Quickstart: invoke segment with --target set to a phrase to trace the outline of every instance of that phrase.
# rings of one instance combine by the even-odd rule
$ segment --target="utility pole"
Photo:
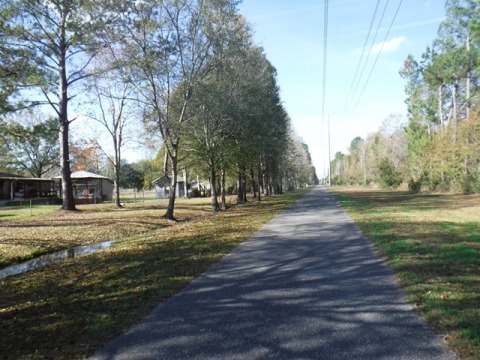
[[[364,179],[364,187],[368,186],[367,185],[367,175],[366,158],[366,141],[364,138],[363,143],[363,161]]]
[[[322,185],[324,185],[325,187],[326,183],[327,174],[326,167],[326,162],[324,157],[323,159],[323,174]]]
[[[329,115],[327,120],[328,124],[328,153],[329,163],[328,168],[329,180],[329,186],[332,186],[331,167],[331,155],[330,136],[330,118]]]
[[[327,51],[328,45],[327,47],[328,39],[328,18],[329,12],[328,7],[330,1],[326,0],[324,2],[324,14],[323,49],[323,66],[322,99],[322,123],[324,123],[325,117],[325,106],[326,88],[327,66]],[[328,178],[328,185],[331,186],[330,163],[330,139],[328,134],[329,157],[328,172],[329,173]],[[324,167],[324,175],[325,173],[325,165]]]

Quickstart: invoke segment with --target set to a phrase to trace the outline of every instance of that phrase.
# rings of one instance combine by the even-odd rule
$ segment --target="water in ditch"
[[[51,264],[63,261],[67,259],[82,256],[108,248],[112,246],[115,241],[110,240],[99,243],[88,245],[77,246],[73,248],[52,253],[40,256],[31,260],[18,264],[8,266],[0,270],[0,280],[15,275],[28,271],[34,270],[42,267]]]

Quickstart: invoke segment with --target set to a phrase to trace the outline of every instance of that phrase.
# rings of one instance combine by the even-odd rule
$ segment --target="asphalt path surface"
[[[318,187],[292,207],[264,226],[249,239],[194,281],[182,292],[156,307],[144,321],[97,352],[91,359],[99,360],[174,359],[350,359],[396,359],[455,359],[454,355],[446,348],[443,340],[432,331],[401,295],[399,285],[372,247],[325,189]]]

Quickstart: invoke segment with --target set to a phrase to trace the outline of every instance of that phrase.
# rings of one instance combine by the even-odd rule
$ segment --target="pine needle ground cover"
[[[209,199],[178,200],[176,209],[177,223],[173,224],[162,218],[166,206],[166,202],[154,202],[129,204],[123,209],[115,209],[110,205],[90,205],[78,206],[79,212],[62,212],[50,207],[35,208],[30,216],[30,209],[0,209],[0,255],[2,267],[40,254],[74,246],[116,239],[114,247],[87,256],[71,259],[30,272],[0,280],[0,359],[76,359],[86,357],[107,341],[123,333],[134,324],[138,322],[157,304],[178,292],[197,276],[247,238],[263,224],[304,195],[309,190],[303,190],[235,206],[224,212],[212,215]]]
[[[345,188],[333,188],[332,192],[341,205],[350,215],[366,236],[372,240],[391,268],[399,277],[406,295],[417,307],[438,333],[444,335],[450,346],[463,359],[480,359],[480,195],[414,195],[404,192],[379,191]]]

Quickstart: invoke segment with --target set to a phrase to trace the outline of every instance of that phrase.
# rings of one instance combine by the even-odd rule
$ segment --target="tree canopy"
[[[271,195],[318,181],[307,145],[294,133],[287,113],[282,104],[274,66],[267,59],[262,49],[253,43],[250,27],[238,11],[236,0],[99,1],[57,0],[40,1],[10,0],[0,5],[0,111],[4,113],[41,106],[49,108],[53,118],[48,124],[58,132],[56,150],[49,158],[58,160],[62,175],[62,209],[75,210],[70,172],[79,168],[101,171],[104,159],[111,159],[118,184],[126,184],[126,179],[136,178],[135,171],[122,161],[121,146],[132,130],[124,126],[130,117],[136,118],[150,136],[157,139],[158,150],[162,153],[163,171],[156,164],[143,171],[143,184],[152,184],[154,179],[163,178],[170,182],[170,196],[165,218],[174,219],[175,197],[179,174],[196,173],[209,179],[212,196],[212,210],[217,211],[226,206],[225,199],[227,188],[236,193],[238,202],[246,202],[248,190],[261,200],[261,194]],[[80,118],[83,125],[96,120],[110,137],[113,146],[107,146],[97,134],[86,140],[72,137],[70,124]],[[42,122],[39,118],[34,126],[40,137]],[[0,147],[2,153],[11,148],[11,142]],[[24,123],[19,123],[17,129],[29,130]],[[14,124],[8,124],[9,131],[14,132]],[[44,175],[44,165],[37,175]]]
[[[0,141],[6,150],[6,167],[13,170],[18,173],[40,178],[46,174],[51,173],[51,169],[58,169],[59,148],[58,137],[58,124],[55,118],[48,118],[38,120],[34,114],[27,112],[21,113],[21,115],[30,119],[25,126],[21,121],[14,118],[7,121],[0,120]]]

